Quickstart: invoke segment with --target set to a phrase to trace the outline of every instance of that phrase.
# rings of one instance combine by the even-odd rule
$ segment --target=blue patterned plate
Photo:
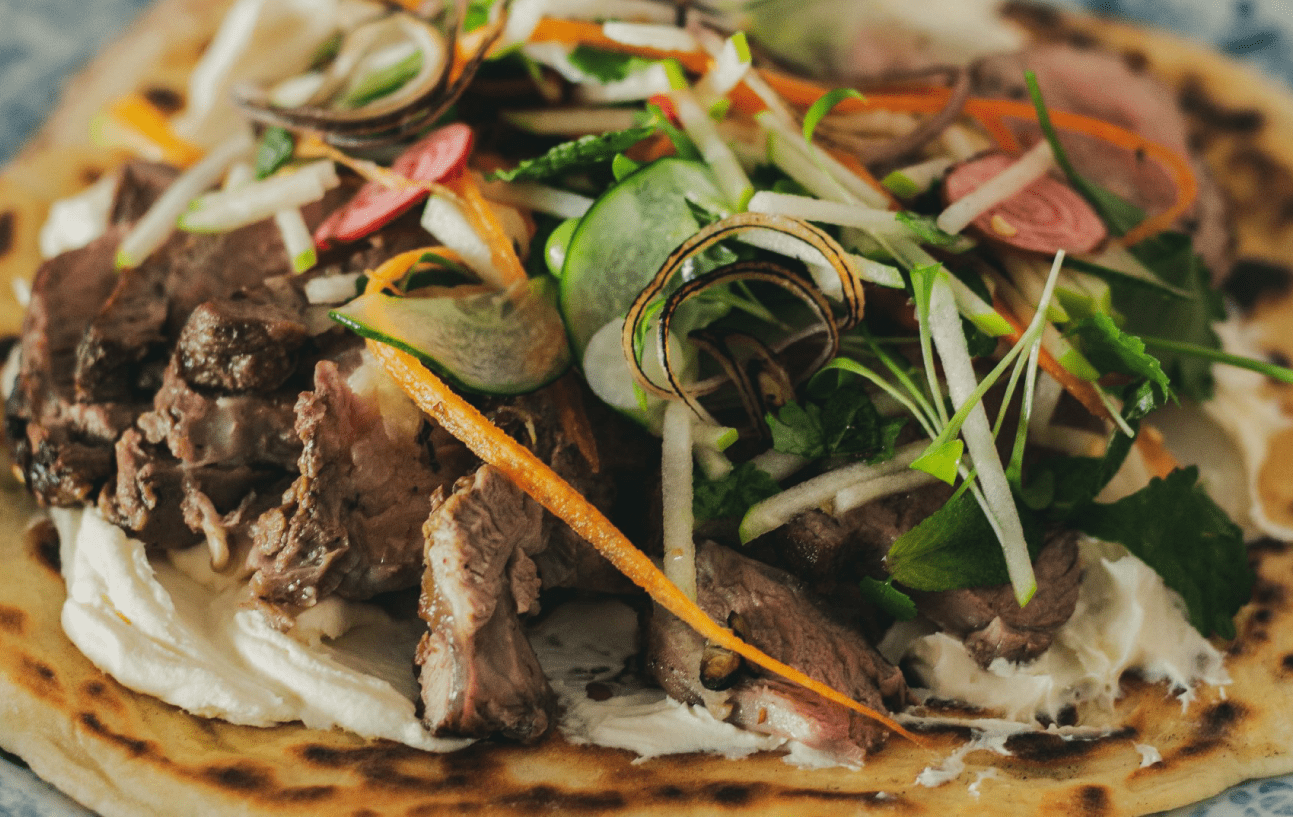
[[[90,4],[75,0],[0,0],[0,127],[0,164],[8,160],[44,118],[63,78],[106,44],[149,0],[95,0]],[[1288,0],[1057,0],[1058,4],[1147,23],[1179,31],[1215,45],[1228,54],[1254,64],[1293,87],[1293,19]],[[1270,817],[1293,814],[1293,775],[1285,778],[1250,781],[1207,801],[1170,812],[1171,817]],[[91,813],[54,790],[9,756],[0,754],[0,817],[84,817]]]

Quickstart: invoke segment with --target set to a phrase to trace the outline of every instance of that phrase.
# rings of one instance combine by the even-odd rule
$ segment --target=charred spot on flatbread
[[[22,609],[5,605],[0,605],[0,629],[11,634],[19,636],[23,635],[27,617]]]
[[[13,249],[16,214],[13,210],[6,210],[0,213],[0,257],[2,257],[10,252]]]
[[[60,542],[57,530],[52,521],[47,517],[42,516],[32,522],[26,529],[25,534],[30,551],[34,556],[36,562],[61,577],[61,567]]]

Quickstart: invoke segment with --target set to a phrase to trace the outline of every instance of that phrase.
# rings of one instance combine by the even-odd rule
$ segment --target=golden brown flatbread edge
[[[1205,689],[1187,711],[1161,687],[1130,681],[1117,715],[1122,728],[1097,739],[1073,740],[1046,734],[1020,735],[1006,742],[1008,757],[985,750],[970,751],[958,779],[933,789],[915,783],[921,770],[942,764],[968,737],[962,728],[928,731],[928,750],[896,740],[858,771],[796,769],[772,754],[738,761],[691,755],[634,763],[628,752],[570,745],[553,736],[534,748],[485,743],[451,755],[430,755],[397,745],[290,726],[259,730],[198,718],[124,688],[95,669],[62,635],[59,617],[64,590],[48,528],[27,526],[37,509],[6,469],[0,488],[0,559],[8,577],[0,586],[0,747],[24,758],[37,773],[103,815],[226,815],[524,814],[709,815],[1002,814],[1087,815],[1141,815],[1197,801],[1245,779],[1293,772],[1293,548],[1266,542],[1253,550],[1260,574],[1254,601],[1240,616],[1239,637],[1225,648],[1234,682],[1224,693]],[[29,277],[36,262],[35,235],[47,204],[115,166],[122,156],[85,144],[89,118],[103,103],[128,90],[182,89],[182,78],[215,27],[220,4],[211,0],[163,0],[71,86],[51,123],[0,177],[0,223],[9,220],[0,274]],[[1252,74],[1197,46],[1117,25],[1046,14],[1032,20],[1036,36],[1105,42],[1169,81],[1226,109],[1259,111],[1261,127],[1219,129],[1199,119],[1205,157],[1220,171],[1259,154],[1267,166],[1293,178],[1293,103]],[[1288,264],[1290,224],[1275,215],[1279,202],[1233,184],[1234,172],[1218,174],[1243,213],[1238,254]],[[1258,310],[1272,350],[1293,339],[1278,336],[1280,301],[1269,300]],[[0,312],[6,331],[17,330],[21,311],[8,301]],[[1138,743],[1155,747],[1163,761],[1142,768]]]

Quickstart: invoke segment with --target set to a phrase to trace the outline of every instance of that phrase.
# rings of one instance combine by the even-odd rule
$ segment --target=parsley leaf
[[[586,135],[575,140],[558,144],[541,156],[521,162],[515,169],[496,171],[489,177],[494,180],[511,181],[527,180],[532,181],[545,180],[568,171],[612,160],[616,154],[623,152],[653,134],[657,127],[649,124],[623,130],[597,135]]]
[[[1112,504],[1093,504],[1074,517],[1074,525],[1090,535],[1120,543],[1158,572],[1168,586],[1180,593],[1187,605],[1190,621],[1202,633],[1232,638],[1235,634],[1232,618],[1251,595],[1253,584],[1241,531],[1199,486],[1197,466],[1175,470],[1165,478],[1154,478],[1145,488]]]
[[[1162,369],[1159,360],[1145,351],[1145,344],[1134,335],[1121,331],[1109,316],[1101,313],[1095,313],[1073,326],[1066,334],[1076,339],[1082,352],[1091,363],[1104,373],[1115,372],[1143,379],[1153,385],[1159,403],[1165,403],[1171,396],[1170,380]]]
[[[780,492],[781,488],[771,476],[750,461],[736,466],[727,476],[719,480],[708,480],[698,474],[693,488],[693,515],[697,521],[743,516],[752,505]]]
[[[892,458],[895,439],[907,421],[904,417],[885,418],[879,414],[862,384],[855,382],[832,389],[821,399],[801,404],[795,401],[788,402],[774,415],[770,413],[766,416],[776,450],[809,458],[840,455],[855,457],[871,462],[880,462]]]

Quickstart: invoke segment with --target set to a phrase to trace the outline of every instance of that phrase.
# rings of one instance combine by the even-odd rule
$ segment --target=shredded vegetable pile
[[[1109,123],[1049,109],[1034,81],[1031,101],[974,98],[963,83],[917,82],[862,93],[809,82],[757,61],[744,33],[676,22],[674,5],[627,1],[600,5],[518,0],[434,11],[346,4],[296,67],[248,72],[237,45],[255,38],[232,21],[203,65],[205,81],[229,92],[247,122],[206,145],[192,121],[168,120],[140,97],[112,106],[105,129],[187,169],[120,245],[118,266],[139,265],[175,230],[225,231],[272,216],[296,271],[309,274],[327,248],[367,237],[417,207],[428,245],[373,270],[332,318],[368,338],[371,351],[428,414],[575,530],[657,601],[714,643],[905,733],[895,722],[754,649],[697,607],[693,540],[698,524],[733,519],[749,543],[811,508],[841,514],[874,499],[940,481],[956,487],[950,501],[892,545],[885,581],[866,581],[863,593],[898,619],[915,615],[908,593],[1009,582],[1022,606],[1036,591],[1032,562],[1046,530],[1064,525],[1125,545],[1185,598],[1190,620],[1202,633],[1227,635],[1252,586],[1239,530],[1203,491],[1195,468],[1177,468],[1145,420],[1168,401],[1208,399],[1213,362],[1246,366],[1289,381],[1289,372],[1224,354],[1210,324],[1224,316],[1207,274],[1177,224],[1199,189],[1186,157]],[[550,469],[472,408],[472,394],[519,394],[557,383],[573,369],[602,401],[661,436],[664,559],[650,559]],[[1085,178],[1064,147],[1074,133],[1147,158],[1174,183],[1174,203],[1148,214]],[[357,194],[311,234],[300,212],[353,173],[365,179]],[[1147,485],[1112,502],[1099,497],[1134,449],[1155,471]],[[564,420],[592,463],[598,456],[578,409]],[[1081,429],[1060,424],[1066,403],[1089,414]],[[530,104],[490,95],[520,81]],[[896,118],[914,123],[896,142],[881,138]]]

